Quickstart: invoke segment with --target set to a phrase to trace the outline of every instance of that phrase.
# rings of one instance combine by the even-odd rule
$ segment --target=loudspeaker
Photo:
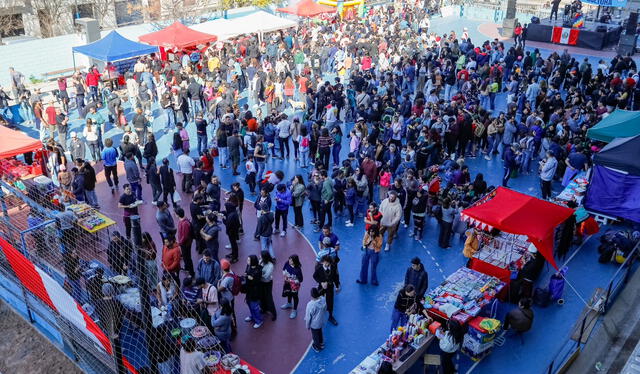
[[[540,24],[540,20],[539,17],[533,16],[531,19],[531,24]]]
[[[638,13],[636,12],[631,12],[628,19],[626,31],[627,34],[632,35],[636,33],[638,22]]]
[[[570,20],[566,20],[562,22],[564,23],[563,24],[562,27],[567,28],[572,28],[573,24]]]
[[[571,12],[571,6],[572,5],[568,4],[566,5],[565,6],[564,11],[564,15],[565,17],[569,17]]]
[[[627,54],[634,55],[635,51],[635,48],[637,40],[637,35],[621,34],[617,50],[617,53],[622,56],[626,56]]]

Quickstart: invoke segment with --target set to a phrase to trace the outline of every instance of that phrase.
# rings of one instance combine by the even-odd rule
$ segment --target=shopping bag
[[[179,193],[176,191],[174,191],[173,194],[173,199],[174,203],[177,203],[181,201],[181,197]]]

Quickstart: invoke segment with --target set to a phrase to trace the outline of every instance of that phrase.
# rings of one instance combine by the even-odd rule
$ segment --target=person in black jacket
[[[416,291],[413,285],[409,284],[404,286],[404,288],[399,291],[393,308],[392,316],[391,331],[392,331],[399,326],[403,326],[407,323],[409,315],[417,312],[418,304]]]
[[[268,205],[263,203],[261,209],[261,213],[257,223],[256,229],[255,236],[258,237],[261,243],[261,250],[269,252],[274,260],[274,262],[276,257],[273,248],[271,237],[273,235],[273,231],[274,213],[270,211]]]
[[[155,158],[151,158],[147,160],[146,179],[147,183],[151,186],[152,192],[152,204],[157,205],[158,200],[162,193],[162,187],[160,175],[158,169],[156,165]]]
[[[257,329],[263,325],[263,317],[260,309],[261,285],[262,269],[256,255],[250,255],[247,259],[247,265],[244,277],[246,282],[245,285],[246,301],[249,308],[250,316],[245,318],[245,322],[254,322],[253,328]]]
[[[329,322],[336,326],[339,324],[333,315],[334,303],[334,294],[340,290],[340,281],[337,266],[334,262],[333,258],[326,254],[316,266],[313,275],[314,280],[319,284],[318,288],[326,298],[327,306],[327,310],[329,314]]]
[[[412,214],[414,223],[413,236],[417,241],[421,240],[425,222],[425,218],[427,209],[428,195],[428,190],[421,188],[419,188],[412,199],[410,204],[406,205],[410,207]]]
[[[147,137],[147,141],[144,146],[143,154],[143,158],[147,161],[147,166],[151,161],[153,158],[154,162],[158,154],[158,150],[154,135],[153,133],[149,133]]]
[[[123,237],[118,231],[114,231],[111,236],[111,240],[107,250],[107,257],[110,268],[115,274],[127,275],[129,270],[131,269],[130,264],[133,252],[133,248],[130,241]]]
[[[162,188],[163,197],[162,201],[167,202],[168,195],[171,199],[174,209],[177,205],[174,200],[173,194],[174,194],[176,188],[176,184],[174,174],[172,169],[170,168],[168,159],[164,158],[162,162],[164,164],[160,167],[159,171]]]
[[[236,263],[238,260],[238,250],[239,252],[238,243],[239,237],[240,221],[237,206],[232,202],[228,200],[225,204],[225,208],[223,222],[226,228],[226,233],[228,237],[230,244],[227,246],[231,249],[231,253],[225,256],[225,257],[229,259],[231,263]]]
[[[428,273],[425,271],[424,266],[421,262],[420,258],[414,257],[411,262],[411,266],[406,270],[404,285],[411,285],[414,287],[416,294],[418,298],[423,298],[425,293],[428,288]]]

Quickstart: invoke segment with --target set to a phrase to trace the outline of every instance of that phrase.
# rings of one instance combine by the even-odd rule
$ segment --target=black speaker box
[[[617,53],[625,57],[627,54],[634,55],[637,39],[637,35],[621,34],[617,50]]]

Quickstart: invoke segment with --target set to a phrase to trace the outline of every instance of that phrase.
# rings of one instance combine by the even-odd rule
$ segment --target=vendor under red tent
[[[502,231],[518,235],[526,235],[528,239],[554,268],[558,270],[553,253],[554,243],[554,231],[557,226],[562,223],[575,212],[571,209],[502,187],[498,187],[495,191],[486,196],[473,206],[462,211],[461,215],[464,220],[481,229],[490,230],[494,228]]]
[[[159,31],[143,35],[139,37],[139,41],[149,44],[159,46],[166,49],[181,50],[199,45],[216,42],[217,36],[197,31],[189,28],[181,23],[177,21],[171,25]]]
[[[284,8],[277,8],[276,11],[295,15],[302,17],[314,17],[322,14],[329,13],[335,13],[337,8],[315,3],[313,0],[301,0],[301,1]]]

